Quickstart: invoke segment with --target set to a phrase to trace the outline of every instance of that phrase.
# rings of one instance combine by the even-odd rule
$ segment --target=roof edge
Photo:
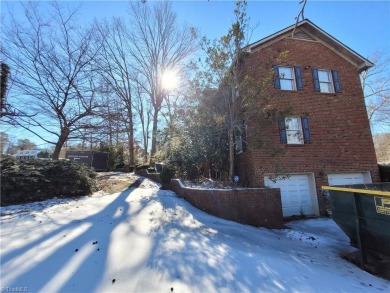
[[[296,25],[294,24],[266,37],[259,40],[246,46],[244,50],[250,53],[253,49],[274,39],[288,32],[293,30],[295,26],[300,27],[304,25],[308,25],[317,31],[322,35],[322,39],[320,36],[315,36],[320,39],[336,49],[337,49],[336,44],[342,48],[351,55],[355,56],[360,61],[358,64],[354,64],[358,67],[359,72],[366,70],[375,65],[366,58],[361,55],[328,33],[323,30],[308,19],[305,19],[301,21]],[[345,56],[347,55],[339,50],[340,54]]]

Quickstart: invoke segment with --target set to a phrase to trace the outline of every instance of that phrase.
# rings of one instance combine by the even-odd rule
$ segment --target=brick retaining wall
[[[174,179],[169,186],[164,186],[168,189],[172,190],[180,197],[184,199],[195,207],[215,216],[240,223],[258,227],[277,228],[283,228],[283,220],[280,189],[258,188],[217,189],[204,189],[186,188],[179,179]],[[147,170],[141,170],[136,172],[138,175],[143,176],[155,181],[160,182],[159,173],[148,173]]]
[[[159,183],[161,183],[160,177],[159,173],[150,173],[145,169],[141,169],[143,170],[139,170],[135,171],[135,174],[141,176],[145,177]]]
[[[196,207],[208,213],[224,219],[230,220],[241,223],[259,227],[276,228],[283,228],[283,219],[280,192],[280,189],[258,188],[243,189],[239,188],[235,189],[197,189],[184,187],[178,179],[173,179],[168,189],[173,190],[178,195]]]

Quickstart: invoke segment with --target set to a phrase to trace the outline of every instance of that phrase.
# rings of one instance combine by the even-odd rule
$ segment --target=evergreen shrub
[[[19,161],[12,158],[5,158],[1,160],[1,206],[25,203],[27,202],[40,201],[56,197],[71,197],[84,195],[88,195],[97,190],[96,177],[96,173],[89,167],[70,161],[53,161],[41,160]]]
[[[160,173],[160,178],[161,182],[163,185],[167,185],[171,183],[171,181],[173,178],[175,173],[173,168],[171,166],[167,165],[166,164]]]

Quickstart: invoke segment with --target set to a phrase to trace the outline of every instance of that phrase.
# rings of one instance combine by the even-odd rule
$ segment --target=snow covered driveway
[[[145,179],[140,188],[131,188],[123,192],[105,196],[84,197],[78,200],[56,200],[39,203],[1,208],[1,291],[58,292],[390,292],[390,282],[371,275],[337,256],[342,251],[354,250],[348,244],[348,239],[331,219],[320,219],[292,222],[288,224],[290,229],[272,230],[247,226],[213,217],[193,207],[170,191],[159,190],[155,184]]]

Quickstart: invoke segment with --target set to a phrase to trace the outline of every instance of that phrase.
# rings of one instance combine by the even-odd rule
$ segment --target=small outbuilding
[[[109,155],[107,152],[91,151],[66,151],[66,153],[65,158],[69,160],[74,161],[87,166],[91,167],[96,171],[107,171],[108,169],[108,163]]]

